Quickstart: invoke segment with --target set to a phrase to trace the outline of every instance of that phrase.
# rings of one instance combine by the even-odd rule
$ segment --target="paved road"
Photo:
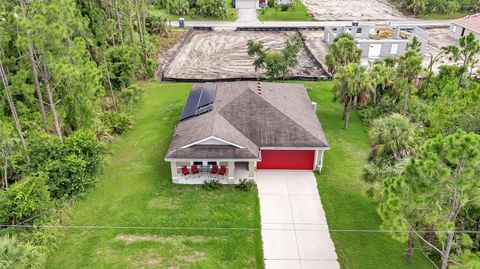
[[[351,21],[269,21],[265,22],[257,21],[186,21],[185,24],[190,27],[213,27],[224,28],[247,27],[314,27],[337,26],[346,26],[351,25]],[[359,23],[364,25],[367,24],[390,24],[393,26],[410,26],[415,25],[421,27],[431,28],[436,27],[449,27],[449,20],[403,20],[401,21],[360,21]],[[170,26],[178,27],[178,21],[172,21]]]
[[[271,172],[256,172],[256,179],[260,203],[263,249],[266,269],[339,269],[335,247],[329,233],[325,215],[320,199],[314,174],[310,171],[273,171]]]

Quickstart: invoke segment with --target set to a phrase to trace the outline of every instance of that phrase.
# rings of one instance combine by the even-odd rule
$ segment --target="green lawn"
[[[183,16],[174,15],[172,14],[168,15],[171,21],[176,21],[181,17],[188,21],[235,21],[237,18],[235,9],[231,8],[232,4],[232,0],[225,0],[225,4],[227,9],[227,17],[222,19],[220,18],[207,17],[198,15],[191,14]],[[165,9],[158,9],[153,7],[148,10],[154,14],[168,14],[168,11]]]
[[[171,183],[169,166],[163,159],[175,125],[191,84],[182,84],[150,82],[145,85],[144,100],[137,110],[134,129],[115,140],[111,159],[96,187],[81,200],[75,203],[72,209],[71,225],[184,227],[249,227],[260,228],[258,199],[255,192],[241,192],[230,186],[217,191],[209,192],[198,186],[175,185]],[[66,229],[58,250],[49,257],[48,268],[102,268],[263,268],[260,231],[217,230],[191,231],[140,229],[125,228],[121,229]],[[330,229],[378,229],[380,225],[375,202],[365,194],[366,186],[360,178],[361,171],[366,162],[369,145],[367,134],[356,113],[351,116],[350,130],[344,132],[341,118],[342,108],[340,104],[332,103],[331,82],[306,82],[312,100],[318,103],[319,115],[332,149],[326,153],[324,171],[318,178],[319,189]],[[432,268],[427,260],[419,253],[415,253],[414,264],[404,263],[405,245],[395,241],[387,234],[369,233],[331,232],[342,268]]]
[[[356,113],[351,114],[349,128],[346,132],[343,128],[342,113],[342,105],[332,102],[333,96],[331,92],[332,82],[306,82],[306,86],[313,90],[309,92],[312,100],[318,102],[318,115],[321,121],[331,148],[325,155],[323,172],[317,178],[320,193],[330,229],[380,229],[380,220],[376,212],[376,203],[364,193],[367,187],[360,177],[362,169],[366,163],[366,158],[369,151],[369,143],[367,133]],[[404,257],[406,245],[393,240],[389,234],[346,232],[331,232],[342,268],[432,268],[432,266],[420,252],[415,253],[413,265],[406,263]]]
[[[300,21],[313,20],[313,18],[309,15],[308,10],[303,4],[300,0],[294,0],[294,8],[290,8],[286,11],[281,11],[281,9],[276,7],[270,8],[263,10],[258,11],[260,21]]]
[[[80,201],[73,205],[71,225],[174,227],[260,227],[258,198],[256,192],[242,192],[232,187],[225,187],[221,190],[210,192],[206,191],[200,186],[185,186],[171,184],[169,165],[163,161],[172,133],[189,90],[191,84],[175,84],[147,83],[144,100],[136,112],[134,129],[114,142],[111,159],[103,175],[99,177],[98,185]],[[172,231],[145,229],[66,229],[58,250],[49,257],[47,268],[245,268],[263,268],[261,236],[259,231],[214,230],[196,231]]]
[[[461,18],[469,14],[468,12],[454,12],[456,13],[446,14],[422,14],[418,16],[419,18],[427,20],[450,20],[454,19]]]

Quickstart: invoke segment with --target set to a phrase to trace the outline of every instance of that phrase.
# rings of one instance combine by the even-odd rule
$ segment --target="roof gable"
[[[214,136],[210,136],[210,137],[205,138],[192,143],[184,146],[180,148],[188,148],[196,145],[201,146],[232,146],[238,148],[243,148],[245,147],[236,144],[219,138]]]
[[[256,93],[251,90],[246,90],[230,103],[222,108],[219,113],[237,129],[259,147],[323,147],[327,146],[278,109],[262,98],[260,94]]]
[[[477,14],[466,16],[462,18],[458,19],[452,21],[453,23],[459,25],[468,29],[475,32],[480,33],[480,13],[477,13]]]

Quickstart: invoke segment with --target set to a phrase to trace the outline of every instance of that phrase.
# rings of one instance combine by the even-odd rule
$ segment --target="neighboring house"
[[[477,13],[477,14],[466,16],[462,18],[451,21],[450,26],[449,35],[454,38],[458,39],[471,33],[475,34],[477,39],[480,39],[480,13]]]
[[[233,0],[233,4],[235,8],[251,8],[258,9],[262,7],[265,7],[267,3],[267,0]]]
[[[325,27],[324,37],[324,41],[329,45],[334,42],[334,39],[339,35],[343,33],[348,33],[353,36],[358,46],[362,51],[362,57],[366,57],[375,59],[390,56],[398,56],[404,54],[407,49],[407,44],[409,44],[415,36],[421,43],[421,52],[424,53],[427,47],[429,35],[426,31],[416,26],[412,27],[373,26],[351,26],[345,27],[342,26],[338,27]]]
[[[180,120],[173,135],[165,160],[170,163],[173,183],[186,183],[180,169],[185,166],[189,169],[195,164],[208,173],[210,166],[215,165],[228,167],[224,183],[236,183],[240,179],[255,177],[255,171],[261,169],[274,170],[278,169],[291,170],[322,170],[324,151],[329,149],[323,130],[316,114],[316,104],[311,102],[304,86],[299,84],[251,82],[234,82],[230,83],[210,83],[194,85],[185,104]]]

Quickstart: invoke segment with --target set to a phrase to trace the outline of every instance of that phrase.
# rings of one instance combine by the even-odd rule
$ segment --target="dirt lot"
[[[295,32],[264,32],[220,31],[195,31],[188,39],[180,51],[167,70],[165,76],[170,78],[193,79],[217,79],[240,78],[252,78],[264,74],[255,72],[253,64],[254,58],[248,56],[247,49],[247,41],[252,40],[261,41],[266,47],[274,49],[283,49],[288,38],[292,36]],[[288,75],[295,76],[319,77],[325,75],[325,72],[307,52],[304,48],[298,54],[298,66]]]
[[[324,65],[325,59],[325,57],[328,53],[328,47],[327,43],[323,41],[324,31],[322,30],[317,30],[313,31],[301,31],[301,33],[305,41],[306,47],[307,45],[312,54],[318,61]]]
[[[356,20],[360,21],[371,20],[397,20],[408,19],[393,7],[378,0],[301,0],[317,20]]]

